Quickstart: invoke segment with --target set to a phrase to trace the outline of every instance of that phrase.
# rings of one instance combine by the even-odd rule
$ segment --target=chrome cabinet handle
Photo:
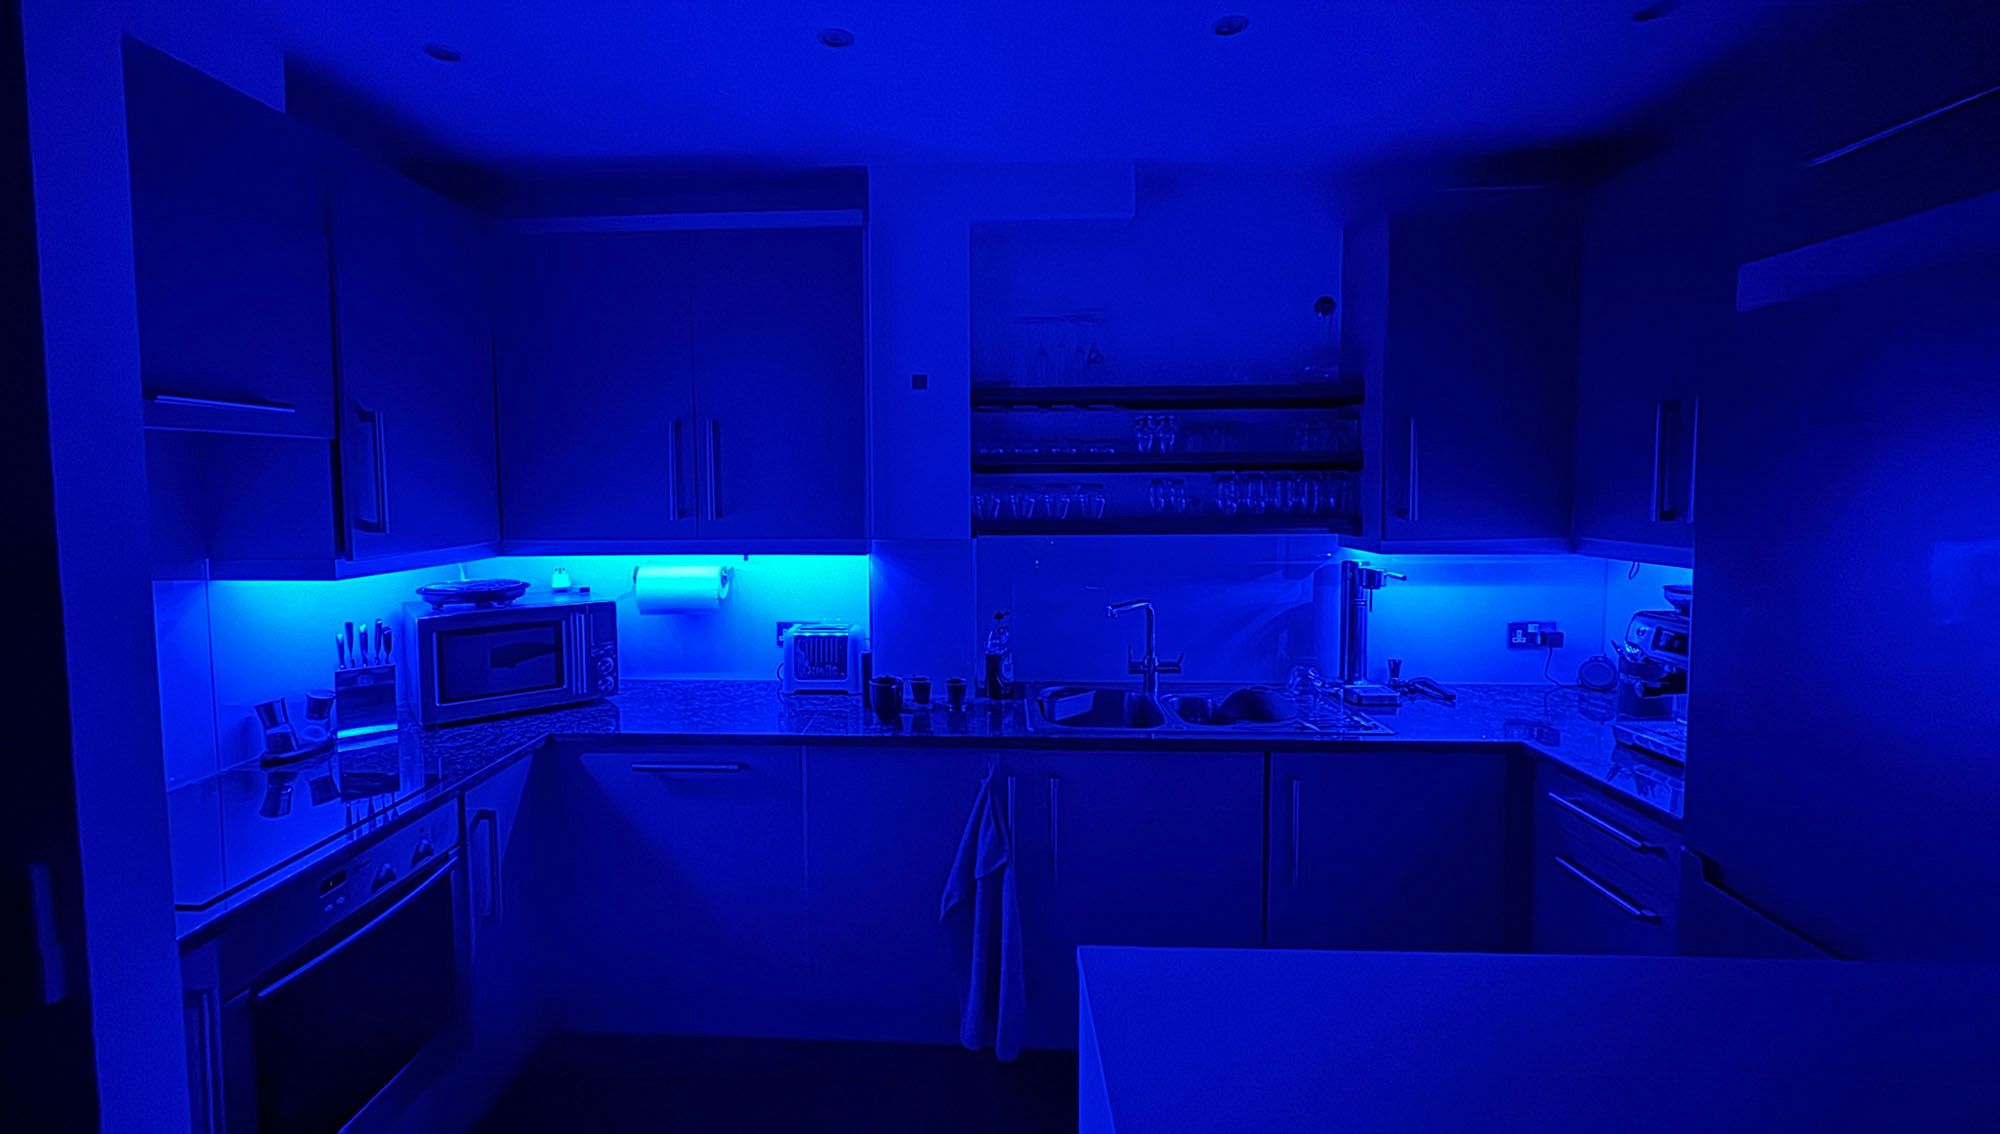
[[[667,478],[667,493],[669,500],[669,519],[677,520],[683,517],[678,472],[680,465],[680,443],[683,424],[682,419],[675,418],[670,425],[667,450],[668,467]]]
[[[1059,837],[1060,827],[1060,779],[1052,775],[1049,779],[1050,828],[1050,839],[1049,843],[1052,878],[1059,879],[1060,871]]]
[[[1295,886],[1300,879],[1301,860],[1302,781],[1294,777],[1290,783],[1291,788],[1290,843],[1290,881]]]
[[[691,774],[732,774],[744,771],[742,763],[718,762],[716,763],[637,763],[630,765],[630,770],[636,773],[662,775]]]
[[[1553,791],[1545,794],[1550,801],[1608,835],[1628,849],[1638,853],[1658,853],[1661,848],[1630,833],[1613,823],[1597,815],[1576,802]]]
[[[481,923],[491,922],[499,916],[501,910],[502,870],[497,811],[493,809],[481,809],[475,812],[472,826],[476,827],[482,822],[487,824],[486,842],[488,861],[485,873],[485,891],[481,903]]]
[[[36,951],[38,955],[40,1003],[51,1007],[67,998],[67,971],[59,922],[57,917],[52,872],[47,862],[33,862],[27,867]]]
[[[720,461],[721,429],[719,419],[711,418],[710,425],[711,432],[710,445],[711,470],[710,487],[710,509],[711,519],[721,518],[720,499],[721,459]]]
[[[213,409],[240,410],[280,414],[292,414],[297,412],[297,406],[290,403],[224,399],[164,392],[149,392],[145,397],[151,404]]]
[[[1677,446],[1682,434],[1683,406],[1679,401],[1661,400],[1656,403],[1654,431],[1654,456],[1652,486],[1651,520],[1660,523],[1690,522],[1694,481],[1694,458],[1695,432],[1698,428],[1698,402],[1687,430],[1686,483],[1677,496],[1674,473],[1679,468]]]
[[[375,516],[371,521],[356,517],[355,526],[362,531],[386,535],[389,531],[385,427],[384,415],[378,410],[370,410],[356,401],[355,405],[357,420],[371,428],[372,440],[371,456],[374,480],[374,502]]]
[[[1660,919],[1654,911],[1634,904],[1596,878],[1583,868],[1565,857],[1558,855],[1553,857],[1554,862],[1629,917],[1642,921],[1655,922]]]
[[[1414,522],[1419,519],[1419,465],[1420,461],[1418,423],[1414,414],[1408,420],[1407,455],[1407,470],[1405,499],[1401,514],[1404,518]]]
[[[1696,484],[1696,476],[1698,465],[1698,444],[1700,413],[1700,402],[1698,397],[1693,403],[1688,448],[1688,470],[1686,492],[1681,518],[1682,522],[1692,524],[1694,519]]]

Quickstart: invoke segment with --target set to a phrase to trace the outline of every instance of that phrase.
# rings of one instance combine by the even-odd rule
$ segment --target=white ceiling
[[[1109,159],[1347,166],[1414,153],[1477,152],[1546,145],[1610,130],[1747,37],[1821,16],[1826,0],[1684,0],[1667,19],[1634,22],[1641,0],[1165,0],[953,3],[949,0],[774,0],[546,2],[223,0],[302,62],[364,93],[445,153],[476,159],[676,157],[815,164],[939,161],[995,162]],[[1227,39],[1211,32],[1217,15],[1247,14],[1249,30]],[[855,45],[834,51],[816,41],[822,26],[850,28]],[[461,63],[438,63],[421,51],[429,40],[461,49]]]

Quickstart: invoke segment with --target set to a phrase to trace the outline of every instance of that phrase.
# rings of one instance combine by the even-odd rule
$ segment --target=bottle
[[[1014,669],[1011,651],[1011,633],[1006,610],[994,614],[995,623],[987,635],[984,657],[984,674],[985,694],[989,699],[998,700],[1010,697],[1014,676]]]

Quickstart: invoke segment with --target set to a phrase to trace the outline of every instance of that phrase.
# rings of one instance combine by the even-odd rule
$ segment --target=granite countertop
[[[884,722],[850,696],[783,697],[776,682],[627,680],[617,697],[578,706],[425,731],[412,720],[376,744],[337,751],[286,766],[267,767],[253,761],[178,787],[168,793],[176,903],[183,937],[339,847],[367,838],[386,825],[443,803],[546,741],[604,747],[789,742],[816,746],[1003,747],[1036,746],[1122,750],[1174,747],[1279,751],[1378,750],[1416,743],[1432,747],[1520,744],[1674,819],[1681,812],[1682,772],[1677,766],[1617,745],[1611,730],[1612,699],[1552,685],[1453,685],[1454,705],[1408,697],[1398,708],[1367,710],[1391,735],[1360,735],[1298,731],[1222,732],[1193,728],[1136,733],[1031,730],[1023,702],[975,702],[962,712],[935,708]]]

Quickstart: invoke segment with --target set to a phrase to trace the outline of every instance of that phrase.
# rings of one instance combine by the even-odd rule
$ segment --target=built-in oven
[[[407,641],[412,649],[403,668],[406,699],[425,728],[528,710],[573,704],[617,693],[618,651],[615,602],[566,594],[500,605],[435,608],[423,602],[406,605]]]
[[[279,883],[227,915],[193,948],[183,948],[183,969],[195,1131],[235,1134],[339,1130],[360,1115],[455,1027],[462,1001],[464,867],[456,836],[455,808],[446,806]]]

